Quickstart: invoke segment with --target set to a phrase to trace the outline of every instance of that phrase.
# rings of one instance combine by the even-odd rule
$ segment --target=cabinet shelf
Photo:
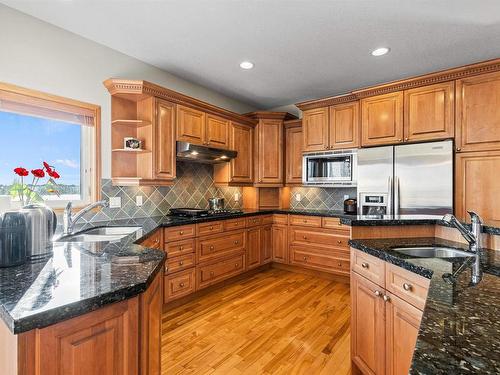
[[[151,121],[140,120],[120,119],[116,119],[118,120],[114,120],[111,122],[112,126],[123,126],[138,127],[143,127],[152,125]]]
[[[153,152],[151,150],[141,149],[113,149],[112,152],[119,152],[137,154],[145,153],[149,153]]]

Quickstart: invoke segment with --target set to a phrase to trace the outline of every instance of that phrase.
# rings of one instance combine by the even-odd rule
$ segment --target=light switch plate
[[[235,193],[234,196],[234,201],[239,201],[239,193]]]
[[[121,197],[110,197],[109,202],[109,207],[112,208],[121,208]]]
[[[295,197],[296,201],[299,202],[301,201],[301,194],[296,194]]]
[[[140,207],[141,206],[143,205],[143,196],[139,196],[141,195],[137,196],[136,197],[136,206]]]

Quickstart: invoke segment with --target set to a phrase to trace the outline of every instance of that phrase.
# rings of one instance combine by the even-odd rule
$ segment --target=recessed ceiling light
[[[244,61],[240,63],[240,67],[243,69],[247,69],[245,70],[251,69],[255,66],[254,65],[252,62],[248,61]]]
[[[386,54],[390,51],[390,48],[386,47],[380,47],[382,48],[378,48],[372,51],[371,54],[374,56],[382,56]]]

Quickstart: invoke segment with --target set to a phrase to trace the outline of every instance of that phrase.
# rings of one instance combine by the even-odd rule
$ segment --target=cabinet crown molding
[[[500,71],[500,58],[449,69],[405,79],[393,81],[356,90],[344,94],[301,102],[294,104],[302,111],[344,103],[368,97],[404,90],[460,79],[472,76]]]
[[[257,121],[249,117],[227,110],[197,99],[155,84],[144,80],[131,80],[114,78],[110,78],[102,82],[111,95],[121,97],[133,101],[138,101],[148,97],[157,97],[174,103],[183,105],[207,112],[208,113],[226,118],[232,121],[248,125],[255,126]]]
[[[257,120],[264,119],[273,119],[285,121],[288,120],[292,120],[299,119],[294,115],[287,112],[262,111],[254,111],[256,112],[252,112],[244,114],[244,116]]]

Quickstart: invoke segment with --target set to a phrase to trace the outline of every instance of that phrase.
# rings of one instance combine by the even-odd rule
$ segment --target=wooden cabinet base
[[[19,335],[17,354],[18,369],[17,375],[66,375],[89,374],[112,375],[120,374],[129,375],[161,375],[161,324],[162,290],[161,275],[158,275],[146,292],[139,296],[120,302],[115,303],[85,314],[44,328],[32,330]]]

